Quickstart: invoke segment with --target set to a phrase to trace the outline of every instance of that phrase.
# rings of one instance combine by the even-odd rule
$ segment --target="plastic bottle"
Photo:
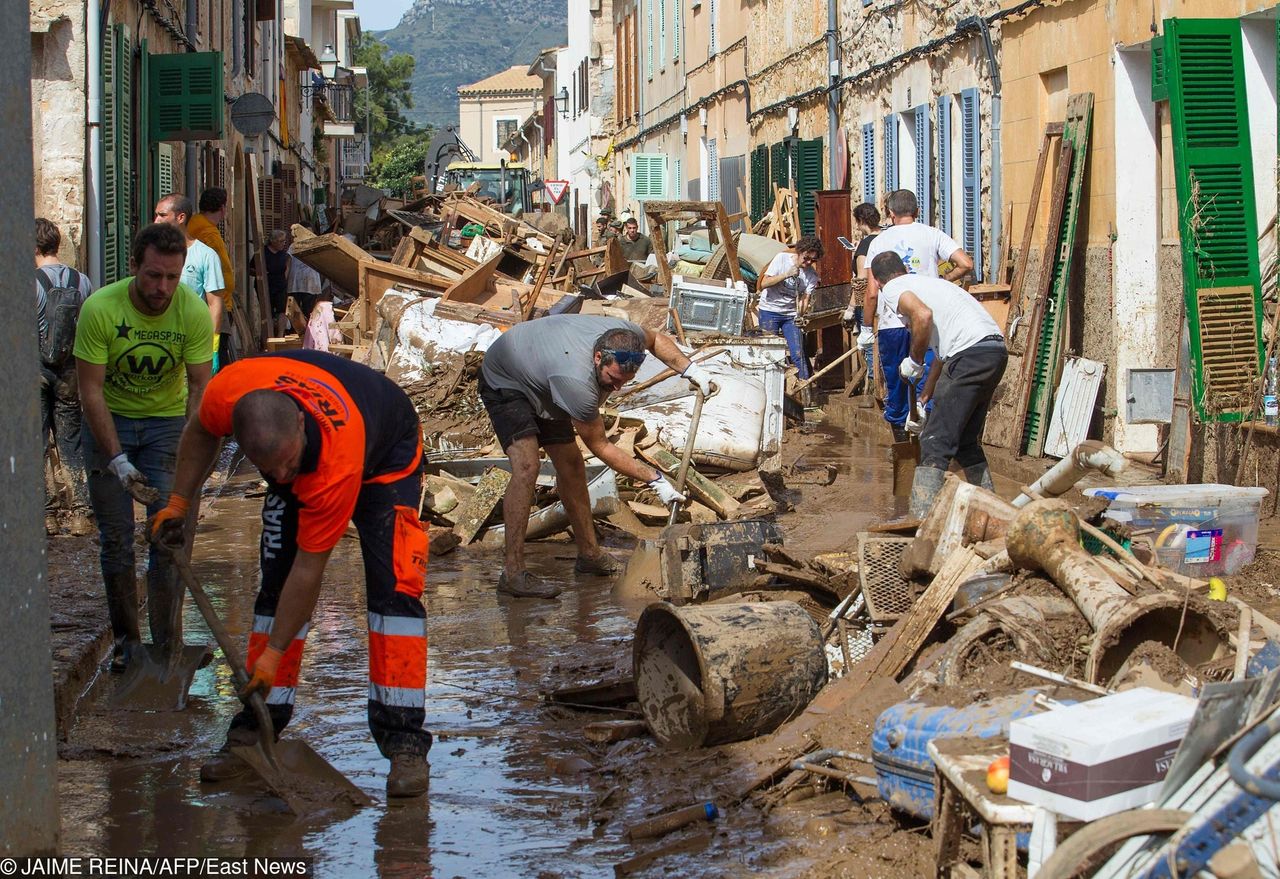
[[[718,818],[719,812],[714,802],[705,802],[667,812],[633,826],[628,830],[627,835],[633,840],[661,836],[700,820],[713,821]]]
[[[1280,405],[1278,405],[1278,394],[1280,394],[1280,358],[1272,356],[1267,363],[1263,389],[1263,413],[1265,425],[1274,427],[1280,425]]]

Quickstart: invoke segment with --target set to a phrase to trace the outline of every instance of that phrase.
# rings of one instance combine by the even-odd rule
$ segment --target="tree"
[[[374,155],[367,177],[369,185],[397,194],[406,193],[412,189],[412,177],[423,174],[428,150],[433,133],[429,130],[401,136],[381,149]]]
[[[412,55],[393,52],[386,44],[367,32],[362,34],[361,41],[354,54],[355,64],[366,67],[369,87],[355,90],[354,107],[356,119],[371,139],[372,150],[376,153],[391,141],[403,135],[417,133],[418,129],[403,116],[402,110],[412,108],[413,101],[410,81],[414,70],[415,61]]]

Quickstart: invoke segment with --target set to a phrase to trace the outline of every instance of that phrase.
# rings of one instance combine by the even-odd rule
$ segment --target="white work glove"
[[[928,418],[928,413],[924,405],[917,402],[914,412],[909,414],[905,422],[905,429],[910,434],[918,436],[922,433]]]
[[[683,494],[676,490],[674,486],[660,473],[657,477],[648,484],[657,494],[661,502],[665,507],[677,502],[682,502],[687,499]]]
[[[842,312],[841,319],[842,323],[849,325],[855,324],[856,316],[856,312],[854,306],[850,305]]]
[[[901,361],[899,368],[899,373],[902,379],[909,382],[913,382],[919,379],[924,373],[924,368],[922,364],[918,363],[909,356]]]
[[[860,332],[857,339],[857,346],[862,349],[865,355],[870,357],[870,352],[874,349],[875,337],[874,330],[869,326],[864,326]]]
[[[116,476],[126,492],[131,492],[137,486],[145,486],[147,482],[143,474],[129,462],[126,454],[122,452],[110,461],[107,469]]]
[[[699,390],[706,397],[711,397],[713,390],[711,376],[707,370],[696,363],[691,362],[682,374],[682,376]]]

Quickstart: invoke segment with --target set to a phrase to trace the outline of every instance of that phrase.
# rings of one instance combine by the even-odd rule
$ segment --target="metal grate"
[[[911,538],[888,537],[863,533],[859,535],[859,576],[869,616],[875,624],[891,623],[897,620],[911,608],[916,598],[915,585],[900,574],[899,565],[904,551],[912,542]]]

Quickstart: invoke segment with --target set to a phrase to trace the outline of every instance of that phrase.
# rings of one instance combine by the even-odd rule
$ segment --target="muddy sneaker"
[[[612,575],[618,573],[619,565],[615,559],[607,553],[602,552],[596,557],[586,557],[579,555],[576,560],[574,568],[576,573],[599,575]]]
[[[397,798],[408,798],[421,796],[428,791],[430,763],[424,755],[399,754],[392,757],[386,787],[388,797]]]
[[[230,744],[225,744],[222,748],[207,759],[200,769],[200,781],[207,783],[217,783],[233,779],[247,774],[251,768],[246,762],[230,750]]]
[[[500,575],[497,586],[498,593],[520,598],[540,598],[551,599],[559,595],[562,591],[560,587],[545,581],[527,571],[523,571],[510,579],[504,572]]]

